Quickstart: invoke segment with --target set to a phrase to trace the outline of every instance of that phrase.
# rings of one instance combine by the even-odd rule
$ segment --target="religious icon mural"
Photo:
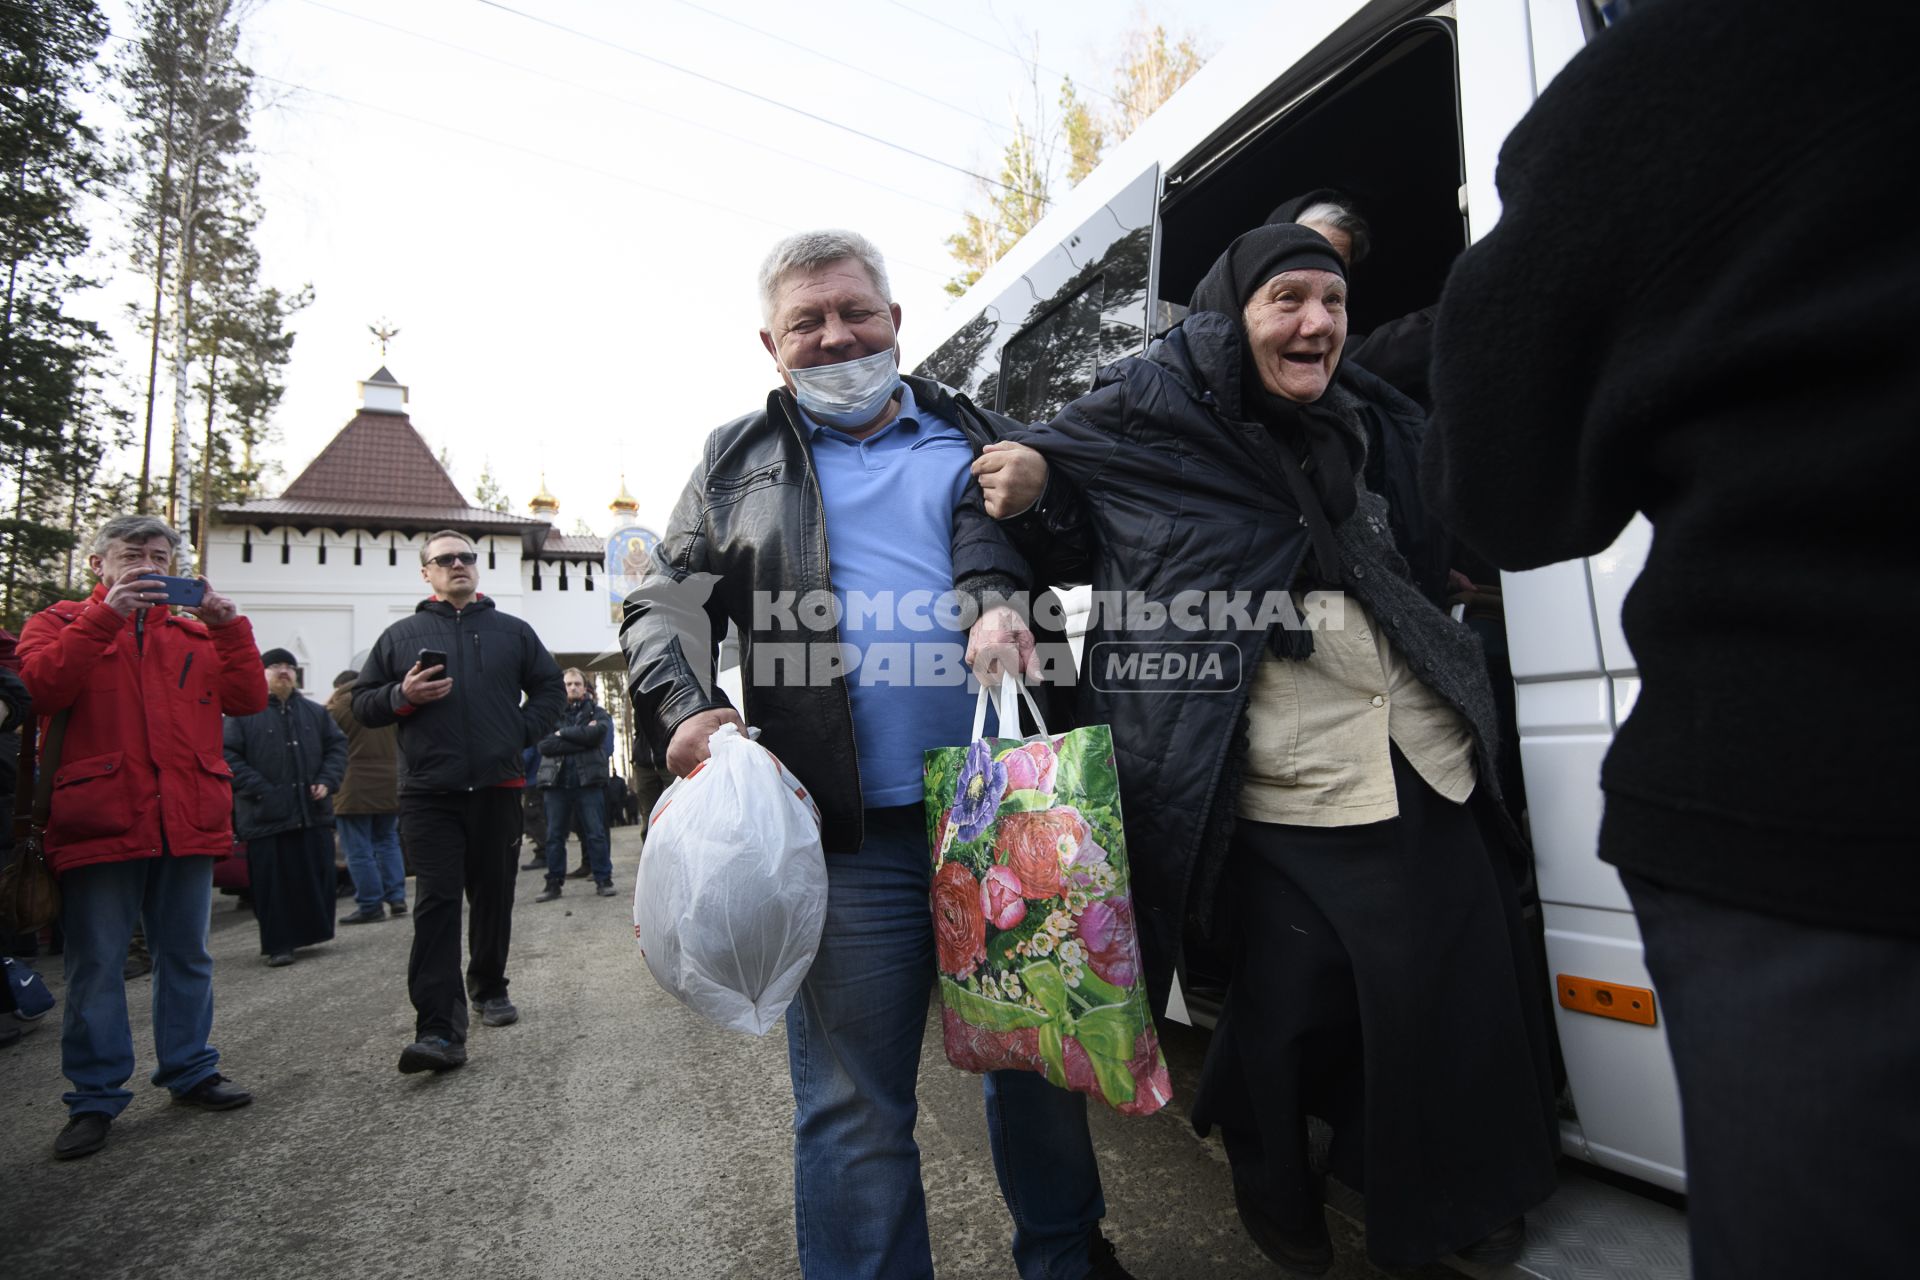
[[[609,536],[606,546],[605,566],[608,585],[611,620],[618,624],[621,620],[624,598],[645,578],[655,571],[653,554],[659,542],[658,534],[641,526],[633,525],[617,529]]]

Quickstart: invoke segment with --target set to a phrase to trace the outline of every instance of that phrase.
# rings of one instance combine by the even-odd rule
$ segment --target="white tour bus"
[[[1239,36],[1098,166],[936,323],[909,326],[905,364],[1019,420],[1042,420],[1088,389],[1099,366],[1136,353],[1178,320],[1199,277],[1236,234],[1259,224],[1279,201],[1321,186],[1353,192],[1375,235],[1372,253],[1356,272],[1350,310],[1355,334],[1434,303],[1453,257],[1499,218],[1494,175],[1500,144],[1543,86],[1601,26],[1589,0],[1278,0],[1269,19]],[[1600,759],[1638,691],[1638,673],[1619,626],[1619,606],[1643,559],[1650,528],[1639,519],[1612,549],[1593,558],[1502,577],[1520,754],[1567,1085],[1562,1105],[1564,1150],[1607,1174],[1569,1174],[1557,1199],[1535,1215],[1521,1274],[1686,1276],[1685,1219],[1675,1206],[1685,1186],[1677,1089],[1634,915],[1614,870],[1596,858]]]

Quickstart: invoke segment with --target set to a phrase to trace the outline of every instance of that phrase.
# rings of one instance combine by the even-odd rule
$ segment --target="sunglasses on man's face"
[[[429,563],[445,569],[450,568],[457,564],[467,566],[471,566],[477,563],[477,553],[471,551],[455,553],[448,553],[430,557]]]

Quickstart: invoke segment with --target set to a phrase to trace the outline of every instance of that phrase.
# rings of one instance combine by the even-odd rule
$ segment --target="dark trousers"
[[[644,838],[651,812],[665,790],[675,779],[666,769],[649,766],[636,766],[630,780],[631,794],[630,802],[634,808],[636,822],[642,826],[642,834]]]
[[[569,829],[577,822],[581,838],[582,854],[597,884],[610,884],[612,880],[609,837],[606,823],[604,790],[597,785],[573,788],[557,787],[545,790],[547,823],[546,858],[546,879],[549,885],[559,885],[566,877],[566,841]]]
[[[1239,821],[1222,884],[1234,918],[1232,979],[1190,1112],[1196,1125],[1219,1124],[1236,1181],[1283,1228],[1296,1230],[1321,1220],[1321,1191],[1308,1155],[1306,1118],[1315,1114],[1332,1125],[1331,1171],[1366,1197],[1368,1254],[1384,1267],[1424,1265],[1491,1232],[1545,1200],[1554,1191],[1555,1128],[1544,993],[1525,946],[1526,935],[1504,859],[1489,852],[1471,810],[1435,794],[1395,747],[1390,752],[1400,812],[1396,819],[1356,826],[1310,827]]]
[[[508,983],[505,972],[510,942],[516,842],[521,822],[519,789],[491,788],[470,793],[402,795],[400,825],[416,878],[413,943],[408,968],[409,995],[416,1010],[417,1036],[443,1036],[457,1043],[464,1042],[468,1023],[468,996],[478,1001],[507,995]],[[460,967],[461,897],[469,907],[468,964],[463,992]]]
[[[290,954],[297,948],[327,942],[335,936],[336,872],[333,856],[334,830],[328,826],[306,828],[250,839],[247,846],[251,898],[258,923],[262,955]]]
[[[524,819],[524,838],[531,846],[534,853],[544,858],[546,823],[543,791],[538,787],[529,785],[521,791]]]
[[[1635,907],[1680,1087],[1688,1172],[1688,1213],[1695,1280],[1770,1280],[1812,1276],[1881,1280],[1913,1275],[1912,1215],[1915,1169],[1920,1166],[1920,1109],[1913,1097],[1920,1075],[1920,939],[1841,931],[1759,914],[1622,874]]]

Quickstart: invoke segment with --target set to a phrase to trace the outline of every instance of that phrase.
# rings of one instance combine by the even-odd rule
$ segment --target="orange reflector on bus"
[[[1567,974],[1558,974],[1556,978],[1559,1005],[1569,1010],[1649,1026],[1656,1025],[1654,993],[1648,989],[1605,982]]]

